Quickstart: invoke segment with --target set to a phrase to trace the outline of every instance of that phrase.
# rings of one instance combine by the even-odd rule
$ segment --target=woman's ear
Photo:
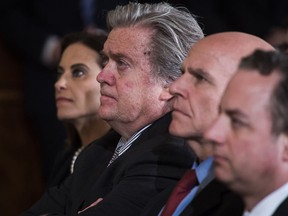
[[[163,87],[160,97],[160,100],[167,101],[171,100],[174,96],[169,92],[169,86],[171,85],[165,85],[167,86]]]

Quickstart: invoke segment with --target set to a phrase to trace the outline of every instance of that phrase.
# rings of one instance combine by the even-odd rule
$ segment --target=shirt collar
[[[152,125],[150,124],[144,127],[134,134],[127,140],[123,137],[121,137],[118,143],[116,148],[120,147],[119,148],[119,156],[125,152],[132,144],[144,131],[145,130]]]
[[[201,164],[197,165],[197,162],[194,162],[192,168],[193,169],[197,170],[196,171],[197,178],[199,183],[201,183],[212,171],[213,163],[213,159],[212,157],[208,157],[207,159],[199,163]]]

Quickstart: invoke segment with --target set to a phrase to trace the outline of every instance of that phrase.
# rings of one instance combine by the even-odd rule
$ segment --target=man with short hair
[[[232,79],[229,84],[222,99],[220,107],[220,115],[218,118],[205,134],[205,137],[213,142],[213,151],[216,177],[243,198],[245,205],[245,211],[243,216],[288,216],[288,117],[287,113],[288,107],[288,56],[279,52],[258,50],[242,60],[236,74]]]

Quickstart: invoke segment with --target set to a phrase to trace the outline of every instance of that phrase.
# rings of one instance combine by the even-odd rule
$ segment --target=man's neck
[[[212,145],[206,142],[202,139],[203,140],[198,139],[200,140],[191,139],[187,139],[186,142],[195,153],[199,161],[200,162],[205,160],[212,155]]]
[[[118,133],[124,138],[128,140],[129,139],[136,133],[140,130],[148,125],[152,124],[154,122],[163,117],[164,116],[159,116],[158,118],[154,117],[155,118],[148,118],[140,120],[140,119],[130,122],[129,122],[109,121],[108,124]]]

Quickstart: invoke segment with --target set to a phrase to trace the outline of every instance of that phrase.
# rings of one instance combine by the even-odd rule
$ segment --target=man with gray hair
[[[75,164],[72,176],[62,185],[49,189],[41,199],[28,211],[22,215],[88,215],[111,216],[115,215],[132,216],[139,215],[149,200],[158,194],[166,188],[174,185],[191,165],[194,160],[194,156],[187,148],[183,140],[170,135],[168,129],[171,118],[171,113],[173,97],[169,92],[169,85],[181,75],[180,65],[193,44],[203,37],[203,33],[195,19],[189,12],[175,8],[166,3],[149,4],[130,3],[124,6],[119,6],[114,10],[108,13],[107,21],[110,31],[102,52],[103,64],[103,70],[99,73],[97,80],[101,85],[101,93],[99,115],[111,125],[112,129],[108,134],[88,146],[79,156]]]

